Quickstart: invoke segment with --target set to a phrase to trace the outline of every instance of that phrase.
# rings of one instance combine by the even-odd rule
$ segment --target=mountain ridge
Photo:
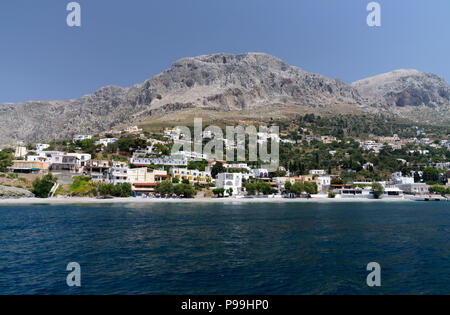
[[[304,107],[319,111],[328,109],[335,105],[349,104],[362,111],[371,113],[383,112],[413,119],[427,117],[431,120],[438,118],[445,122],[450,121],[448,111],[450,95],[450,88],[442,78],[415,70],[399,70],[347,84],[339,79],[331,79],[319,74],[310,73],[289,64],[273,56],[262,53],[231,54],[220,53],[183,58],[175,61],[170,68],[141,83],[128,87],[111,85],[103,87],[91,94],[65,101],[32,101],[20,103],[0,103],[0,125],[4,126],[0,131],[0,146],[20,139],[28,142],[43,141],[70,137],[74,134],[96,133],[110,130],[119,126],[143,121],[172,112],[188,109],[197,109],[218,111],[265,110],[270,111],[280,105]],[[419,108],[426,114],[418,117],[414,111]]]

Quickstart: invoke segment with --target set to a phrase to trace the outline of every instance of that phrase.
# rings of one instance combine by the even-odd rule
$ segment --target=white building
[[[109,183],[111,183],[115,185],[118,184],[125,183],[129,182],[128,175],[129,168],[127,164],[125,163],[119,162],[115,162],[113,161],[108,173],[108,179]]]
[[[266,169],[253,169],[251,170],[255,178],[268,178],[269,174],[269,171]]]
[[[281,144],[282,143],[289,144],[295,144],[298,143],[294,140],[288,139],[280,139]]]
[[[43,151],[51,146],[48,144],[42,144],[38,143],[38,145],[37,143],[35,147],[37,152],[42,151]]]
[[[409,152],[410,154],[419,153],[421,155],[425,155],[429,154],[429,150],[410,150]]]
[[[309,173],[311,175],[325,175],[326,173],[326,171],[324,170],[310,170]]]
[[[110,144],[111,144],[117,141],[119,139],[115,138],[105,138],[101,139],[95,142],[95,145],[101,145],[106,147],[107,146]]]
[[[374,199],[374,195],[371,188],[362,188],[356,187],[358,188],[350,189],[344,188],[335,190],[336,194],[337,193],[335,198],[342,199],[352,199],[356,198],[369,199]]]
[[[92,135],[75,135],[73,138],[73,142],[81,141],[85,140],[92,139]]]
[[[330,188],[331,184],[331,179],[333,178],[329,175],[322,175],[316,178],[319,192],[320,191],[326,191]]]
[[[397,187],[386,187],[382,195],[381,194],[380,199],[404,199],[404,192]]]
[[[27,161],[38,161],[42,162],[51,163],[51,158],[48,158],[44,155],[28,155],[27,157]]]
[[[91,154],[79,153],[67,153],[66,156],[75,157],[77,158],[77,163],[79,167],[83,167],[86,165],[87,161],[91,160]]]
[[[414,178],[412,177],[403,176],[401,172],[397,172],[392,174],[392,180],[396,185],[405,184],[414,184]]]
[[[383,146],[384,145],[379,144],[375,141],[371,140],[366,141],[360,142],[361,147],[366,151],[371,151],[372,149],[375,153],[379,153],[379,152]]]
[[[227,169],[244,169],[249,171],[250,173],[251,169],[246,163],[242,163],[228,164],[229,163],[222,165]]]
[[[62,156],[64,155],[64,152],[58,151],[43,151],[38,154],[39,156],[43,156],[47,158],[48,158],[50,163],[56,163],[56,161],[55,157]]]
[[[144,149],[139,149],[134,152],[136,154],[152,154],[153,152],[153,144],[150,146],[148,146]]]
[[[64,154],[63,152],[57,151],[38,151],[35,155],[31,155],[27,156],[27,161],[43,161],[51,164],[52,163],[56,163],[56,160],[52,157],[57,156],[63,156]]]
[[[142,131],[142,129],[139,129],[138,126],[130,126],[124,129],[124,131],[128,133],[136,133]]]
[[[208,155],[193,151],[179,151],[171,154],[172,157],[175,158],[182,159],[186,159],[190,160],[195,159],[207,160],[208,159]]]
[[[15,150],[14,157],[19,158],[25,157],[28,153],[28,152],[26,147],[18,146]]]
[[[242,182],[242,174],[238,173],[220,173],[217,178],[216,181],[216,187],[219,188],[225,188],[225,192],[226,196],[228,193],[226,192],[229,188],[233,189],[233,195],[237,195],[241,194]]]
[[[270,139],[278,142],[280,140],[279,135],[280,134],[274,133],[262,132],[258,132],[257,135],[259,140],[262,140],[264,142],[268,139]]]
[[[414,195],[418,194],[419,195],[428,194],[429,192],[427,185],[424,183],[414,183],[410,184],[400,184],[396,185],[397,187],[403,191],[408,194],[412,194]]]
[[[164,130],[164,135],[174,141],[179,141],[179,140],[184,138],[185,136],[185,135],[180,128],[173,128],[175,129],[168,130]]]
[[[154,164],[154,165],[175,166],[187,166],[188,162],[187,159],[175,159],[171,157],[151,158],[146,158],[132,157],[130,163],[135,165],[138,166],[148,166]]]

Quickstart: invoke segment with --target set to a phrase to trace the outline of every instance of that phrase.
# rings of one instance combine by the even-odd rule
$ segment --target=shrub
[[[379,199],[384,192],[384,187],[379,183],[375,183],[372,185],[372,189],[375,199]]]
[[[102,196],[123,197],[123,198],[128,197],[131,195],[132,188],[130,183],[122,183],[120,184],[101,184],[98,188],[98,193]]]
[[[53,186],[57,181],[57,178],[50,173],[41,178],[37,178],[34,180],[32,185],[33,187],[32,191],[35,196],[39,198],[48,198],[48,196]]]

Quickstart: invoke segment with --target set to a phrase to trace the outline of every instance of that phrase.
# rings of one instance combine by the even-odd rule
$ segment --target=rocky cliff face
[[[95,133],[109,130],[119,125],[145,120],[153,116],[188,108],[199,108],[226,111],[246,109],[265,109],[270,112],[275,105],[299,105],[317,109],[330,107],[335,104],[352,104],[363,110],[375,110],[379,108],[390,111],[392,107],[408,107],[427,104],[431,118],[439,107],[448,108],[449,87],[443,80],[430,74],[394,72],[394,75],[384,75],[356,82],[352,85],[348,85],[337,79],[330,79],[317,74],[311,74],[269,55],[260,53],[250,53],[241,55],[221,54],[207,55],[191,58],[184,58],[174,63],[171,68],[142,83],[129,88],[113,87],[105,87],[92,94],[68,101],[32,102],[0,105],[0,145],[13,143],[17,140],[33,142],[64,138],[68,138],[75,134]],[[440,112],[439,116],[449,120],[448,114]],[[394,113],[407,115],[407,111]]]

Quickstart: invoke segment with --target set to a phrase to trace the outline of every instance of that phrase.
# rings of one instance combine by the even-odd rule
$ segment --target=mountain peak
[[[253,67],[262,67],[266,69],[271,68],[271,69],[285,71],[293,67],[280,59],[269,54],[257,52],[250,52],[252,53],[237,54],[223,53],[219,53],[183,58],[175,62],[169,70],[179,68],[197,69],[197,67],[216,67],[224,69],[234,67],[244,67],[248,66]]]

